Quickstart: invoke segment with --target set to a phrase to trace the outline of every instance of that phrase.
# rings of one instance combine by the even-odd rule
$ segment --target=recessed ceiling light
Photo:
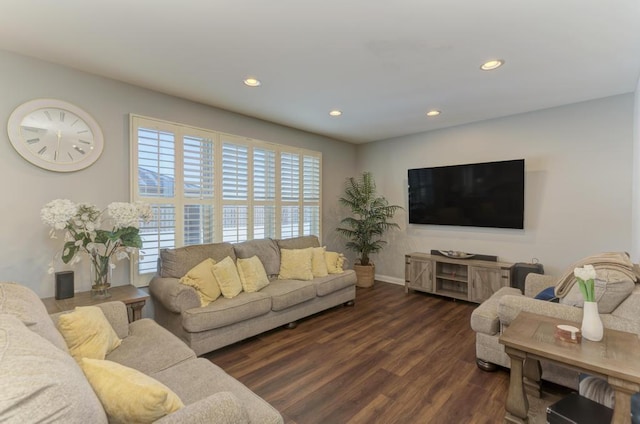
[[[427,112],[426,115],[429,117],[434,117],[440,115],[441,112],[439,110],[435,110],[435,109]]]
[[[250,87],[257,87],[261,85],[261,82],[257,79],[253,77],[249,77],[243,80],[244,84]]]
[[[498,59],[494,59],[496,60],[491,60],[486,62],[481,65],[480,69],[486,71],[493,70],[498,68],[504,64],[504,60]]]
[[[330,116],[337,117],[342,115],[342,111],[335,109],[336,110],[331,110],[329,113]]]

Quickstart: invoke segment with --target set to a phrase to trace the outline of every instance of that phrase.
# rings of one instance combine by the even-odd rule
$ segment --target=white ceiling
[[[0,49],[12,51],[221,108],[349,142],[362,143],[635,91],[640,75],[640,0],[215,0],[0,0]],[[505,66],[491,73],[478,70],[481,63],[493,58],[505,59]],[[260,88],[244,87],[242,78],[252,75],[263,81]],[[443,111],[437,118],[426,118],[425,111],[434,108]],[[337,119],[327,115],[335,107],[345,112]]]

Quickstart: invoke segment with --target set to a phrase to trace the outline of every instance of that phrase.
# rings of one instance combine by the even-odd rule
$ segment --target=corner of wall
[[[639,77],[636,87],[634,99],[633,124],[633,152],[632,209],[631,217],[632,217],[631,227],[632,231],[631,242],[632,242],[631,257],[634,262],[640,261],[640,79]]]

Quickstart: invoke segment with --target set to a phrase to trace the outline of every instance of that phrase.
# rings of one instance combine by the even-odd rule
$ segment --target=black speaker
[[[74,271],[64,271],[60,272],[55,272],[55,299],[65,299],[74,297]]]
[[[525,284],[526,276],[530,273],[544,274],[544,269],[542,263],[517,263],[513,265],[512,270],[511,287],[519,288],[523,294]]]

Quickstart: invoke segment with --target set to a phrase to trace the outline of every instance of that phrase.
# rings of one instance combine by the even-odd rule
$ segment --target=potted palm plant
[[[349,240],[345,245],[346,249],[353,251],[358,254],[358,259],[354,266],[357,277],[357,286],[362,287],[369,287],[373,286],[375,271],[375,266],[370,260],[369,255],[380,251],[386,243],[381,237],[390,228],[400,228],[397,224],[389,221],[394,215],[396,211],[403,208],[397,205],[390,205],[384,197],[377,194],[374,179],[370,172],[365,172],[358,177],[349,177],[345,182],[344,195],[339,198],[339,202],[350,209],[353,215],[345,218],[340,222],[341,226],[336,229],[340,234]]]

